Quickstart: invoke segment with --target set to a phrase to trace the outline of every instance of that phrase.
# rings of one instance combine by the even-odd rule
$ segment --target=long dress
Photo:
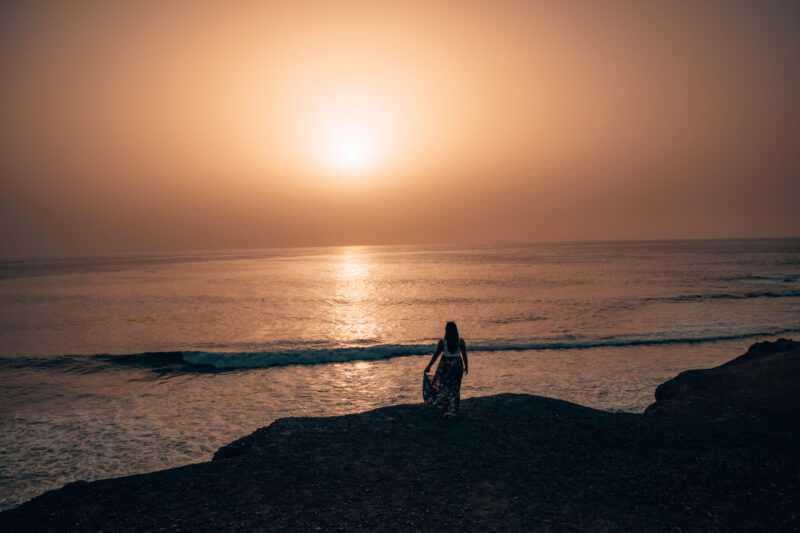
[[[459,347],[455,352],[448,352],[446,343],[435,373],[432,380],[426,372],[423,378],[423,398],[426,404],[430,404],[440,409],[445,414],[454,415],[458,412],[460,400],[460,388],[463,375],[463,363]]]

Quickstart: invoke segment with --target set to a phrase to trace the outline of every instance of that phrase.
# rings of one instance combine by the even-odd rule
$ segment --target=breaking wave
[[[691,302],[709,300],[739,300],[759,298],[793,298],[800,297],[800,290],[787,290],[785,291],[753,291],[741,293],[715,293],[693,294],[678,295],[664,298],[655,298],[655,300],[675,302]]]
[[[795,284],[800,283],[800,274],[784,274],[782,275],[758,275],[723,278],[723,281],[730,281],[754,284],[773,284],[778,285]]]
[[[427,355],[432,353],[433,343],[427,344],[381,344],[370,346],[340,347],[327,349],[315,348],[299,348],[294,350],[237,352],[183,351],[153,352],[139,354],[78,356],[0,358],[0,368],[25,368],[42,370],[57,368],[72,372],[88,373],[126,367],[137,367],[164,373],[181,372],[213,372],[289,366],[384,360],[397,357]],[[674,344],[697,344],[771,336],[800,332],[800,328],[777,328],[773,329],[754,330],[741,333],[698,336],[609,337],[581,340],[551,340],[531,342],[509,341],[478,341],[469,343],[470,352],[536,351],[557,350],[583,350],[596,348],[650,346]]]

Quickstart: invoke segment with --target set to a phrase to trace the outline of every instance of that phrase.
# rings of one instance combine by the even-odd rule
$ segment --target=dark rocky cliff
[[[732,417],[750,416],[759,417],[800,417],[800,342],[784,339],[773,342],[763,342],[752,345],[746,353],[720,366],[711,369],[689,370],[658,386],[655,392],[656,401],[644,412],[649,415]]]

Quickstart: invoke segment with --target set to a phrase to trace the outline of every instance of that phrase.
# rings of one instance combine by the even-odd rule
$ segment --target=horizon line
[[[224,254],[274,250],[299,250],[349,248],[418,246],[423,247],[464,247],[510,246],[544,244],[662,243],[680,242],[727,241],[773,241],[800,240],[800,234],[791,236],[729,237],[645,238],[597,239],[553,239],[480,241],[424,242],[364,243],[332,244],[306,244],[275,246],[261,246],[221,248],[178,248],[171,250],[143,249],[127,252],[115,252],[66,255],[56,255],[38,254],[25,256],[13,255],[0,255],[0,263],[12,263],[35,260],[48,261],[90,259],[112,259],[136,257],[151,258],[179,255]]]

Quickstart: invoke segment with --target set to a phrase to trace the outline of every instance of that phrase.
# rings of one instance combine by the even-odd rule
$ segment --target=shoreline
[[[698,391],[730,386],[729,378],[696,378],[698,371],[689,371],[673,379],[685,394],[658,399],[682,407],[649,415],[606,412],[543,396],[504,394],[463,400],[460,419],[445,422],[424,405],[395,405],[357,414],[319,418],[283,418],[219,449],[211,461],[146,474],[89,482],[71,483],[0,514],[0,527],[10,531],[178,531],[339,530],[468,530],[605,531],[628,530],[671,531],[791,530],[800,526],[795,509],[800,506],[800,437],[794,429],[797,400],[783,409],[783,416],[738,408],[746,405],[730,395],[733,411],[704,412],[705,401]],[[699,375],[744,375],[765,393],[759,405],[768,405],[775,377],[798,365],[800,349],[779,342],[755,344],[744,356]],[[797,392],[796,380],[781,391]],[[772,386],[764,388],[761,379],[769,379]]]
[[[100,374],[79,368],[5,372],[34,397],[9,397],[4,404],[4,439],[7,481],[0,485],[0,510],[10,509],[48,491],[78,480],[90,481],[151,472],[209,460],[217,449],[278,419],[295,416],[331,416],[358,413],[385,406],[421,402],[418,376],[430,356],[417,356],[377,362],[292,367],[249,371],[174,375],[136,367],[102,369]],[[698,347],[638,347],[627,350],[605,349],[551,353],[511,352],[484,355],[473,352],[472,371],[462,387],[462,399],[508,392],[552,397],[607,411],[641,413],[652,401],[656,386],[685,368],[714,367],[750,346],[747,341],[728,341]],[[65,395],[54,402],[48,399],[54,384],[80,394]],[[347,384],[361,381],[375,385],[353,388]],[[303,398],[301,393],[313,390],[319,394]],[[43,377],[50,381],[50,386],[38,385]],[[35,424],[46,414],[47,424]],[[37,453],[40,442],[48,447]],[[37,406],[40,397],[46,404]]]
[[[156,373],[217,373],[301,366],[311,366],[344,363],[389,361],[397,358],[426,356],[431,354],[437,338],[425,343],[392,343],[269,350],[238,351],[232,350],[207,351],[196,349],[175,349],[126,353],[24,354],[0,355],[0,367],[23,369],[27,367],[39,367],[77,369],[101,366],[149,369]],[[609,338],[601,337],[592,340],[527,342],[478,340],[470,343],[470,353],[581,351],[600,349],[620,349],[668,346],[688,346],[776,338],[782,335],[800,333],[800,327],[783,327],[764,330],[694,337],[643,337],[622,336]]]

